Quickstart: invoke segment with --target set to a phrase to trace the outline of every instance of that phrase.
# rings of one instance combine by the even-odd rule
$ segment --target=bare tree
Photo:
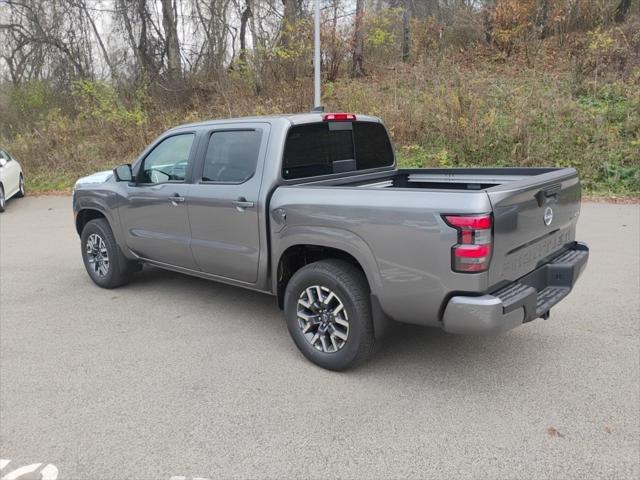
[[[239,58],[242,63],[246,63],[246,38],[247,24],[249,19],[252,15],[251,7],[249,1],[247,0],[244,9],[241,14],[240,39],[240,51]]]
[[[228,34],[231,28],[227,19],[231,0],[192,0],[194,5],[195,15],[197,22],[202,30],[205,37],[196,60],[196,64],[202,64],[202,69],[208,74],[217,76],[223,72],[224,68],[224,63],[228,48]]]
[[[167,75],[170,82],[174,82],[182,76],[182,64],[181,59],[180,46],[177,29],[177,16],[175,10],[175,1],[169,0],[162,0],[162,23],[164,31],[165,43],[165,49],[167,60],[167,64],[168,70]]]
[[[25,61],[39,61],[32,72],[37,72],[36,78],[51,77],[62,83],[74,78],[90,78],[92,74],[91,42],[88,38],[87,26],[84,17],[80,15],[77,6],[67,1],[55,0],[48,2],[40,2],[33,0],[4,0],[9,9],[9,21],[0,23],[0,29],[13,45],[13,49],[8,56],[10,60],[5,60],[12,70],[16,79],[27,71],[26,66],[21,64]],[[30,60],[18,59],[25,54]]]
[[[547,23],[550,9],[549,0],[539,0],[536,10],[534,22],[537,33],[538,38],[543,39],[548,35]]]
[[[104,61],[108,67],[110,75],[113,80],[117,80],[118,76],[116,69],[110,57],[104,42],[94,20],[91,15],[87,6],[86,0],[74,0],[75,5],[83,12],[91,27]]]
[[[339,0],[332,0],[332,15],[330,35],[328,43],[324,49],[325,51],[325,60],[328,80],[334,82],[337,78],[339,69],[342,58],[340,50],[339,40],[337,35],[338,19],[338,6]]]
[[[402,58],[403,62],[408,62],[410,55],[410,31],[411,9],[411,0],[403,0],[403,17],[402,40]]]
[[[247,0],[247,4],[250,6],[252,14],[249,19],[253,50],[253,61],[255,84],[256,93],[260,94],[263,89],[263,52],[265,49],[265,45],[264,38],[262,34],[262,29],[259,30],[260,22],[256,20],[257,16],[259,20],[259,11],[260,5],[259,0]]]
[[[126,37],[129,47],[129,51],[133,52],[135,60],[135,79],[139,79],[155,80],[159,74],[163,53],[163,46],[161,41],[152,34],[154,29],[150,26],[152,22],[147,0],[116,0],[116,6],[115,17],[116,23],[124,26]]]
[[[364,60],[364,56],[363,52],[364,48],[364,32],[363,27],[364,7],[364,0],[356,0],[356,10],[354,20],[353,58],[352,65],[352,76],[357,77],[365,76],[365,71],[363,66]]]

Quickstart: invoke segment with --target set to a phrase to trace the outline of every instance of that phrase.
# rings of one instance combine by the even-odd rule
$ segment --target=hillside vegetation
[[[328,111],[348,111],[382,116],[391,132],[400,165],[418,167],[509,166],[570,166],[579,169],[586,192],[594,194],[640,195],[640,18],[634,11],[622,22],[594,23],[585,28],[533,37],[507,21],[489,42],[478,26],[480,16],[441,25],[434,16],[413,17],[410,26],[410,56],[404,59],[399,40],[402,12],[391,9],[366,14],[364,42],[364,76],[349,74],[348,42],[334,32],[325,38],[323,102]],[[0,97],[0,143],[23,163],[30,190],[67,190],[79,176],[134,160],[147,144],[166,129],[182,123],[215,118],[307,111],[313,104],[308,24],[302,22],[298,50],[262,57],[273,64],[270,73],[259,76],[252,68],[251,52],[214,75],[195,71],[172,83],[119,79],[73,78],[65,86],[50,80],[35,79],[18,83],[4,82]],[[335,72],[330,71],[332,55],[339,56]],[[292,63],[297,73],[286,74]],[[340,45],[347,45],[340,59]]]

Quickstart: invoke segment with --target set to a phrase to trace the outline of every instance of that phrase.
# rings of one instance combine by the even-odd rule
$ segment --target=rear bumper
[[[445,331],[458,334],[489,334],[505,331],[537,318],[548,316],[550,309],[568,295],[588,262],[589,250],[587,244],[576,242],[571,248],[520,279],[490,294],[479,296],[455,296],[450,299],[444,311],[443,326]]]

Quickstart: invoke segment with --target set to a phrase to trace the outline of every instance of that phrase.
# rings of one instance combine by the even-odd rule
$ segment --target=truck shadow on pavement
[[[517,371],[520,376],[534,373],[539,366],[549,362],[562,348],[562,338],[543,334],[533,326],[543,320],[537,320],[529,324],[507,333],[494,336],[461,336],[449,334],[437,329],[397,323],[392,325],[387,335],[380,340],[371,359],[363,365],[346,373],[356,376],[380,373],[406,375],[413,372],[422,376],[437,375],[453,375],[468,381],[488,375],[512,375]],[[276,340],[277,344],[272,347],[282,350],[278,356],[286,356],[288,361],[298,362],[310,369],[320,369],[305,360],[298,352],[290,338],[283,317],[283,313],[272,296],[224,284],[151,267],[144,267],[124,289],[136,296],[151,292],[169,301],[176,296],[189,308],[199,304],[201,313],[195,312],[191,315],[211,323],[212,331],[223,326],[229,328],[247,326],[246,330],[231,341],[238,342],[237,349],[243,341],[257,344],[266,336]],[[207,312],[224,312],[213,317],[208,316]]]

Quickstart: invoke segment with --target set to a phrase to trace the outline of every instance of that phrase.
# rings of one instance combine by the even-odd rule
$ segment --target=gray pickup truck
[[[387,130],[379,118],[344,113],[306,114],[219,120],[179,126],[159,136],[134,163],[79,179],[74,188],[73,205],[84,265],[91,279],[100,287],[113,288],[126,284],[143,263],[274,295],[285,314],[288,329],[296,345],[309,360],[327,369],[343,370],[366,359],[391,320],[441,328],[455,334],[485,334],[505,331],[540,317],[547,318],[551,308],[568,294],[587,264],[588,246],[574,241],[582,194],[578,175],[573,168],[423,169],[398,169]]]

